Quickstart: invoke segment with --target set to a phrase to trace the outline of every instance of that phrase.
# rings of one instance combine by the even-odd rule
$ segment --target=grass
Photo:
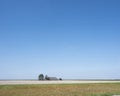
[[[120,83],[107,83],[105,84],[54,84],[38,85],[0,85],[0,96],[112,96],[114,94],[120,94]]]

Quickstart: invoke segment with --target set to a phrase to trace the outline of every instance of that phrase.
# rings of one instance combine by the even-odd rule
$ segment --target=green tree
[[[49,80],[49,78],[46,74],[45,79],[45,80]]]
[[[38,80],[44,80],[44,76],[45,75],[41,74],[38,76]]]
[[[62,80],[62,78],[59,78],[59,80]]]

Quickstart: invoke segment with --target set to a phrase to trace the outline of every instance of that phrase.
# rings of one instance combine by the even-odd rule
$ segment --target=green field
[[[120,83],[107,83],[105,84],[49,84],[41,85],[43,84],[37,85],[0,85],[0,96],[112,96],[114,94],[120,94]]]

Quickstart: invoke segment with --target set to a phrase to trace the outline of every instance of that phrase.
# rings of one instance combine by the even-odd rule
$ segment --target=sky
[[[66,79],[120,79],[120,18],[120,0],[0,0],[0,79],[37,79],[39,74],[43,73],[45,75]]]

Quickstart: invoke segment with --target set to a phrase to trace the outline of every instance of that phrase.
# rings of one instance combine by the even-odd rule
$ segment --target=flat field
[[[0,80],[0,85],[15,85],[20,84],[18,85],[23,84],[77,84],[90,83],[120,83],[120,81],[111,80],[107,81],[109,80],[66,80],[58,81],[60,80],[56,81],[39,81],[35,80],[37,81],[33,80]]]
[[[120,83],[85,83],[87,84],[83,83],[85,84],[33,84],[25,85],[27,84],[17,85],[0,85],[0,96],[111,96],[115,94],[120,94]]]

